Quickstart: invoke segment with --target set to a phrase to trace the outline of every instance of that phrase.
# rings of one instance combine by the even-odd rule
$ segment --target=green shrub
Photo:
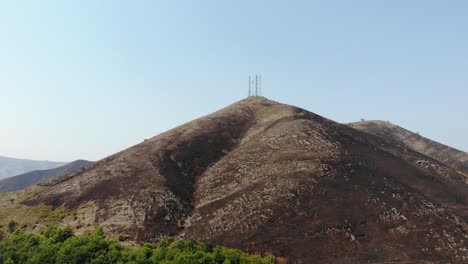
[[[11,233],[13,233],[15,230],[17,226],[17,223],[13,220],[11,220],[8,224],[8,231]]]
[[[137,248],[125,247],[115,241],[107,240],[102,229],[98,228],[93,234],[86,236],[75,236],[70,227],[59,228],[55,227],[48,227],[40,234],[24,234],[19,230],[0,241],[0,263],[29,264],[76,264],[80,263],[99,264],[115,263],[122,264],[205,264],[270,264],[274,263],[273,257],[263,257],[244,253],[238,250],[215,246],[210,243],[198,243],[192,240],[180,241],[175,241],[171,238],[164,240],[157,245],[149,243]]]

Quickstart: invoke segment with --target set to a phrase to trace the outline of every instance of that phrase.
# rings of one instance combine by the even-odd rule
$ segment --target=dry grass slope
[[[466,181],[468,182],[468,153],[450,147],[431,140],[420,135],[388,122],[376,120],[357,122],[350,124],[353,128],[380,137],[385,140],[420,153],[441,162],[463,174],[467,177]]]

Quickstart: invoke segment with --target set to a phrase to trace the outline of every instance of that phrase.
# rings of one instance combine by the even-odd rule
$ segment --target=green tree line
[[[99,229],[91,235],[83,236],[75,236],[70,227],[59,228],[51,226],[47,228],[39,234],[25,233],[17,231],[8,236],[0,234],[0,263],[9,264],[106,264],[114,263],[119,264],[215,264],[274,264],[274,258],[270,256],[266,257],[248,254],[237,250],[213,245],[209,243],[198,243],[192,240],[185,240],[175,241],[169,238],[156,245],[148,243],[138,247],[127,247],[116,241],[106,239],[103,230]]]

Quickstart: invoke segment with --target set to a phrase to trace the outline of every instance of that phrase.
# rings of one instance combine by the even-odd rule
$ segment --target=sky
[[[98,160],[193,119],[210,113],[246,97],[249,75],[262,74],[264,96],[271,99],[303,108],[339,122],[376,119],[387,120],[440,142],[468,152],[468,1],[395,0],[389,1],[334,1],[216,0],[185,1],[51,0],[35,1],[20,0],[16,1],[0,1],[0,156],[45,160],[70,161],[77,159]]]

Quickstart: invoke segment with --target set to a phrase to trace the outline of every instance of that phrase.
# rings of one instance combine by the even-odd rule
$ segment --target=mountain
[[[373,121],[366,121],[351,123],[350,125],[354,128],[374,135],[394,144],[396,144],[404,148],[407,148],[425,155],[449,166],[468,176],[468,153],[456,149],[431,140],[420,135],[388,122],[375,120]]]
[[[299,108],[272,101],[262,97],[250,97],[211,114],[175,128],[90,165],[83,170],[42,183],[42,189],[27,195],[22,201],[23,206],[45,208],[44,204],[58,209],[61,215],[65,207],[70,215],[60,217],[62,224],[68,224],[79,232],[87,232],[90,226],[99,225],[110,235],[121,235],[133,241],[157,241],[167,236],[195,239],[258,253],[276,255],[281,263],[361,263],[443,261],[466,261],[468,249],[468,189],[461,174],[440,162],[431,160],[435,166],[422,166],[418,161],[428,159],[425,155],[333,121]],[[18,217],[14,219],[21,225],[24,218]],[[12,199],[5,199],[3,203],[8,204]]]
[[[46,170],[37,170],[5,179],[0,181],[0,192],[8,192],[20,190],[30,186],[41,182],[47,179],[60,176],[69,173],[78,171],[88,165],[92,163],[85,160],[78,160],[57,168]]]
[[[66,164],[66,162],[60,162],[42,161],[32,160],[20,159],[5,157],[0,156],[0,180],[6,178],[14,176],[35,170],[45,170],[54,168],[62,166]]]

